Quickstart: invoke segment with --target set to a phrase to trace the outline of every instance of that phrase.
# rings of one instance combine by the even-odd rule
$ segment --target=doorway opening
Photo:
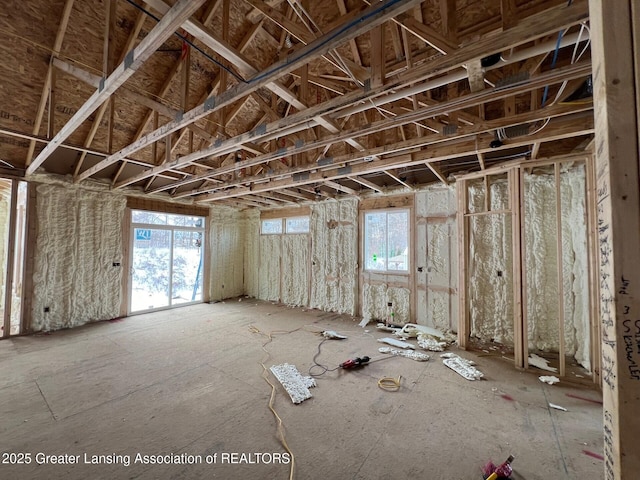
[[[203,302],[204,253],[205,239],[205,217],[181,215],[141,210],[131,210],[131,248],[129,288],[129,313],[140,313],[178,306]]]
[[[23,332],[22,299],[25,258],[25,247],[27,204],[27,183],[23,181],[6,179],[0,179],[0,216],[4,219],[0,226],[0,266],[2,270],[0,274],[1,289],[0,294],[0,338],[19,335]]]

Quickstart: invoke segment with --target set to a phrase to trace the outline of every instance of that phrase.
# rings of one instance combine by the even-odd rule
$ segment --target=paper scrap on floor
[[[336,332],[332,330],[327,330],[329,331],[323,331],[322,334],[325,338],[330,339],[347,339],[347,337]]]
[[[528,358],[528,362],[529,366],[533,366],[546,371],[557,372],[557,368],[548,365],[548,360],[539,356],[535,354],[530,354]]]
[[[467,380],[474,381],[482,378],[485,375],[479,370],[473,366],[474,362],[463,358],[454,354],[449,354],[443,361],[443,363]]]
[[[417,361],[428,361],[430,357],[423,353],[410,350],[399,350],[388,347],[381,347],[377,350],[381,353],[389,354],[395,356],[399,356],[411,359]]]
[[[317,386],[316,385],[315,379],[309,376],[302,376],[295,366],[285,363],[286,364],[272,366],[270,370],[282,385],[290,396],[293,403],[298,404],[307,399],[312,397],[309,388]]]
[[[546,383],[550,385],[552,385],[559,382],[561,380],[555,376],[540,376],[539,379],[541,382]]]
[[[381,339],[378,339],[378,342],[388,344],[399,348],[410,349],[415,349],[415,346],[409,343],[392,338],[388,337],[385,337]]]
[[[562,411],[568,411],[567,409],[559,405],[551,403],[548,403],[549,407],[555,409]]]
[[[445,335],[443,332],[434,328],[426,326],[408,323],[400,329],[394,332],[394,335],[404,339],[418,337],[419,334],[425,334],[440,340],[444,339]]]

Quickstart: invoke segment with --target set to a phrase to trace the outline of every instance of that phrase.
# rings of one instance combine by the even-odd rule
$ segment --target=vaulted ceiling
[[[113,188],[135,187],[147,193],[245,207],[277,206],[338,196],[406,189],[434,182],[448,183],[454,173],[479,170],[512,158],[531,159],[582,152],[592,146],[593,114],[587,1],[556,0],[101,0],[9,0],[0,14],[0,160],[6,172],[25,170],[27,175],[42,171],[71,176],[76,183],[96,179],[109,182]]]

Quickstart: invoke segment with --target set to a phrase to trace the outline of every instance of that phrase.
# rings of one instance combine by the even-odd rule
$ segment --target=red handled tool
[[[367,364],[370,360],[371,359],[367,356],[361,357],[363,358],[358,357],[354,359],[350,359],[340,364],[339,366],[344,369],[352,369],[361,367]]]

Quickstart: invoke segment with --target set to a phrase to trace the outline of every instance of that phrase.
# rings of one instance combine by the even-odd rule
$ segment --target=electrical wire
[[[284,428],[284,423],[274,407],[276,388],[274,384],[269,380],[267,368],[264,363],[272,356],[266,348],[267,345],[272,342],[274,334],[279,333],[289,334],[300,330],[300,328],[289,331],[275,331],[267,333],[263,332],[253,325],[249,326],[249,332],[268,338],[262,345],[262,348],[266,355],[261,362],[259,362],[263,369],[261,376],[270,386],[271,390],[268,407],[276,419],[277,421],[277,432],[281,443],[285,449],[291,456],[291,460],[289,480],[293,480],[295,464],[295,457],[286,440]]]
[[[321,347],[328,338],[325,338],[318,344],[317,351],[312,360],[313,364],[309,369],[309,375],[313,377],[319,377],[323,375],[328,372],[332,372],[340,368],[340,366],[335,368],[331,369],[324,365],[317,363],[317,359],[321,352]],[[319,373],[314,373],[311,371],[315,368],[320,368],[322,371]]]
[[[402,377],[399,375],[397,379],[392,377],[384,377],[378,380],[377,385],[382,389],[388,391],[398,391],[400,388],[401,384],[400,384]]]

